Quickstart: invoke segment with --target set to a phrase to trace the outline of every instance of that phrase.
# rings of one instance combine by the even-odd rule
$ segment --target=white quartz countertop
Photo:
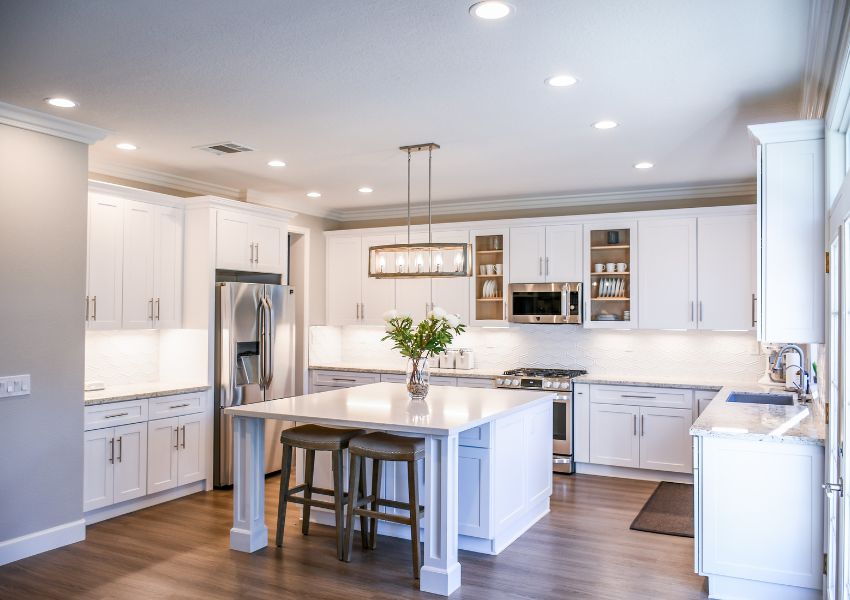
[[[405,374],[405,364],[376,366],[372,364],[348,362],[339,362],[337,363],[311,364],[309,368],[316,370],[342,371],[353,372],[389,374]],[[430,370],[431,375],[442,376],[476,378],[485,378],[494,377],[502,374],[504,370],[488,369],[444,369],[432,367],[428,370]]]
[[[376,383],[363,386],[342,389],[228,408],[224,412],[236,416],[296,421],[320,424],[432,435],[452,435],[538,404],[551,402],[555,394],[547,392],[489,388],[465,388],[431,386],[425,402],[410,402],[404,384],[392,383]]]
[[[598,385],[650,386],[655,387],[708,390],[713,391],[719,391],[726,383],[722,381],[712,382],[704,378],[694,379],[683,377],[648,376],[625,376],[590,373],[573,378],[573,382]]]
[[[210,386],[205,384],[172,382],[154,382],[150,383],[129,384],[108,386],[102,390],[84,392],[84,402],[85,406],[146,398],[157,397],[209,390]]]
[[[791,394],[773,386],[745,384],[724,386],[690,428],[690,435],[741,439],[742,438],[789,443],[823,445],[825,438],[825,427],[824,416],[816,403],[797,404],[785,406],[745,403],[731,403],[726,401],[730,393],[737,392]]]

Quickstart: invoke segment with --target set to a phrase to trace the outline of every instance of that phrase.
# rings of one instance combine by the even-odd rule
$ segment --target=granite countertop
[[[622,376],[601,375],[591,373],[573,378],[573,382],[589,384],[602,385],[647,386],[666,388],[695,389],[713,391],[718,391],[724,386],[726,382],[709,382],[705,379],[690,379],[686,377],[673,378],[661,377]]]
[[[825,420],[820,406],[816,403],[795,404],[791,406],[783,406],[743,403],[728,403],[727,398],[732,391],[762,393],[791,394],[774,386],[737,384],[723,387],[691,427],[689,431],[691,435],[803,444],[824,445],[825,435]]]
[[[386,366],[379,367],[362,363],[356,363],[341,362],[335,363],[311,364],[308,368],[322,370],[390,374],[405,374],[405,366]],[[503,370],[491,369],[444,369],[432,367],[430,369],[431,375],[442,376],[476,378],[485,378],[494,377],[502,374]]]
[[[146,398],[165,396],[184,393],[189,393],[208,390],[211,386],[204,384],[195,384],[168,382],[155,382],[151,383],[144,383],[108,386],[102,390],[84,392],[84,402],[85,406]]]

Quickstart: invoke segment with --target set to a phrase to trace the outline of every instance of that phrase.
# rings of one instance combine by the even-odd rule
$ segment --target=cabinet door
[[[689,428],[693,420],[693,411],[688,409],[654,408],[640,407],[640,468],[686,473],[692,472],[692,445]]]
[[[364,265],[360,236],[328,237],[326,243],[326,280],[327,324],[338,326],[359,323],[359,305],[361,301],[361,282]]]
[[[573,450],[575,462],[587,463],[590,459],[590,392],[588,384],[573,384],[573,414],[574,422],[573,426],[574,436],[574,448]]]
[[[178,417],[178,421],[180,440],[178,454],[178,485],[183,485],[205,479],[205,452],[203,423],[205,414],[200,413]]]
[[[696,254],[697,246],[695,217],[674,219],[647,219],[639,222],[638,253],[640,263],[638,277],[640,303],[639,323],[641,329],[692,329],[697,327],[697,265]]]
[[[522,227],[510,229],[510,267],[509,271],[510,283],[536,283],[545,281],[544,268],[546,227]]]
[[[590,407],[590,463],[638,468],[640,460],[639,448],[640,440],[638,433],[638,423],[640,408],[636,406],[593,403]]]
[[[146,495],[147,471],[147,423],[137,423],[114,428],[115,451],[114,468],[114,502],[116,503],[140,497]]]
[[[124,207],[121,199],[98,194],[90,194],[89,201],[88,230],[88,267],[87,274],[90,305],[88,326],[92,329],[121,329],[122,309],[123,238]]]
[[[84,489],[83,508],[84,512],[113,504],[113,428],[84,432]]]
[[[157,206],[135,201],[125,201],[124,219],[123,290],[122,302],[123,306],[122,327],[126,329],[133,328],[152,328],[154,324],[154,234]]]
[[[694,420],[700,416],[717,394],[717,391],[703,390],[694,390],[694,408],[695,412],[694,416]]]
[[[253,269],[261,272],[281,274],[285,283],[287,279],[287,261],[288,247],[287,228],[286,224],[270,219],[255,218],[252,223],[251,232],[251,241],[256,244]]]
[[[368,272],[369,248],[373,246],[390,245],[395,244],[395,236],[391,235],[383,236],[363,236],[362,241],[362,246],[360,258],[362,285],[360,320],[363,324],[378,325],[383,325],[383,314],[390,310],[395,308],[396,303],[395,292],[395,279],[380,279],[369,277]]]
[[[760,301],[762,320],[759,341],[783,343],[792,340],[798,343],[824,343],[823,289],[824,235],[824,140],[812,140],[765,144],[763,148],[760,207],[761,213],[761,248],[760,255],[762,288]]]
[[[470,277],[456,277],[446,279],[434,278],[431,283],[432,303],[441,307],[449,313],[458,315],[462,323],[470,324],[469,304],[470,294]],[[469,230],[452,230],[450,231],[439,231],[433,232],[433,242],[469,242]],[[447,270],[453,268],[455,256],[444,256],[443,260]]]
[[[172,207],[158,207],[156,215],[156,228],[154,254],[154,273],[155,325],[160,328],[180,328],[182,321],[183,251],[183,228],[184,210]]]
[[[698,288],[699,300],[698,313],[699,329],[746,330],[753,329],[755,324],[755,240],[756,224],[755,215],[698,217]]]
[[[458,451],[458,532],[463,535],[487,539],[491,537],[491,521],[489,497],[490,483],[490,450],[486,448],[459,446]]]
[[[415,324],[424,319],[431,306],[432,301],[431,290],[431,278],[418,279],[396,279],[396,307],[400,312],[411,316]],[[411,243],[423,243],[428,241],[428,233],[415,233],[410,236]],[[396,243],[407,243],[408,237],[405,233],[396,237]],[[415,269],[414,265],[408,266]]]
[[[583,270],[583,258],[582,250],[583,230],[582,225],[564,225],[546,227],[544,273],[547,282],[582,282]]]
[[[148,468],[147,481],[148,493],[154,493],[173,488],[177,486],[178,468],[178,444],[177,439],[179,434],[177,417],[160,419],[148,422]]]
[[[220,210],[217,217],[216,250],[216,267],[220,269],[243,270],[253,270],[253,240],[250,235],[251,231],[251,220],[248,215]]]

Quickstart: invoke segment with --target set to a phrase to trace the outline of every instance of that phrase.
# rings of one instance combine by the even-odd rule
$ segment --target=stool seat
[[[414,461],[424,458],[425,452],[424,438],[409,437],[380,432],[374,432],[357,437],[349,442],[349,451],[353,454],[373,459],[395,461]]]
[[[362,429],[336,428],[307,424],[285,429],[281,434],[281,443],[309,450],[325,451],[340,450],[345,448],[350,440],[365,433]]]

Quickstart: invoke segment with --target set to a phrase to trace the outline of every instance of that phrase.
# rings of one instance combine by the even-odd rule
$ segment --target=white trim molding
[[[85,536],[85,519],[80,519],[0,542],[0,565],[4,565],[21,559],[84,540]]]
[[[803,119],[823,118],[828,110],[828,104],[835,93],[834,84],[840,76],[841,66],[847,60],[848,20],[849,15],[847,3],[830,0],[813,0],[810,11],[808,39],[803,85],[803,94],[800,114]]]
[[[0,102],[0,123],[15,127],[38,132],[91,145],[109,135],[108,130],[80,123],[41,112],[28,109],[5,103]]]
[[[687,185],[565,194],[546,196],[515,196],[511,197],[461,200],[434,203],[432,213],[438,215],[461,214],[472,214],[484,212],[548,209],[579,206],[615,204],[624,204],[646,201],[664,201],[738,197],[747,196],[755,197],[756,186],[754,181],[729,182],[699,185]],[[331,213],[331,218],[340,221],[373,220],[399,218],[407,215],[407,205],[378,206],[336,210]],[[411,214],[415,216],[427,216],[427,205],[417,205],[412,207]]]
[[[148,184],[202,196],[211,195],[236,200],[240,199],[242,195],[239,189],[215,184],[181,176],[144,168],[99,161],[92,161],[89,167],[92,179],[97,179],[96,175],[103,175]]]
[[[748,129],[756,144],[766,144],[780,142],[788,142],[820,139],[824,138],[824,119],[809,119],[805,120],[788,121],[773,123],[750,125]]]
[[[308,198],[301,200],[288,199],[276,194],[268,193],[250,189],[247,189],[243,197],[248,203],[292,211],[301,214],[324,218],[334,218],[335,211],[323,205]]]

